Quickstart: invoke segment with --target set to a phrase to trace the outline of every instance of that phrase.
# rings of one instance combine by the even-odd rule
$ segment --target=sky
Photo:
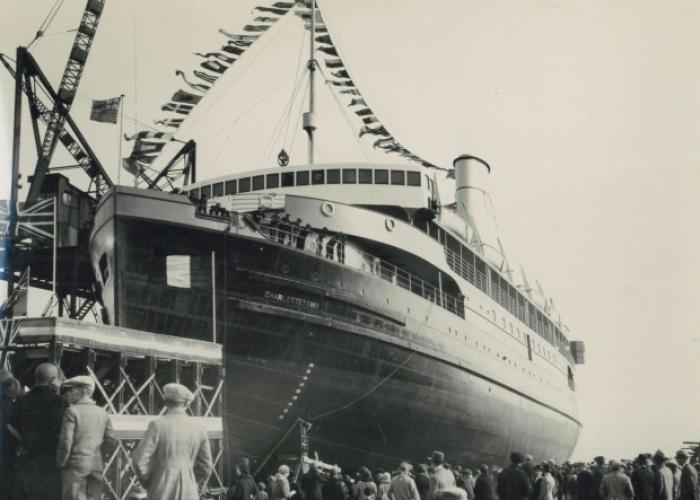
[[[552,0],[443,0],[436,2],[405,0],[327,0],[322,3],[325,18],[351,74],[373,111],[403,145],[433,163],[448,166],[464,152],[484,158],[493,167],[488,186],[506,253],[542,284],[570,329],[569,339],[586,342],[586,363],[576,371],[583,431],[573,458],[587,460],[598,454],[620,458],[658,449],[672,454],[684,440],[700,440],[700,370],[699,269],[700,151],[700,6],[696,1]],[[123,132],[140,130],[165,114],[158,110],[181,85],[173,71],[194,69],[200,61],[192,52],[215,50],[224,40],[217,30],[239,31],[253,16],[254,2],[223,0],[120,0],[107,3],[72,112],[112,177],[128,184],[129,177],[117,173],[119,127],[88,121],[90,100],[125,95]],[[284,119],[298,74],[298,60],[308,57],[298,19],[283,19],[221,79],[178,131],[177,138],[197,140],[200,179],[271,165],[281,147],[288,149],[293,163],[304,163],[306,147],[303,131],[298,130],[299,107],[293,104],[289,124]],[[319,77],[318,162],[347,161],[396,162],[400,159],[373,152],[367,142],[359,143],[340,108]],[[57,85],[74,35],[65,31],[77,26],[84,1],[68,0],[30,51]],[[0,51],[14,57],[15,46],[28,44],[53,4],[54,0],[5,0],[0,26]],[[2,179],[9,179],[13,81],[0,72],[0,99]],[[30,147],[25,147],[22,168],[25,177],[34,168]],[[31,130],[23,128],[23,145],[30,146]],[[450,201],[450,186],[444,185],[443,201]],[[55,164],[69,161],[58,152]],[[0,183],[6,199],[7,180]]]

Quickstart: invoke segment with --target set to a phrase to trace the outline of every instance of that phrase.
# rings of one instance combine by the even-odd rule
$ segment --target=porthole
[[[395,220],[393,219],[388,218],[386,219],[385,220],[385,225],[387,230],[389,231],[393,231],[395,227]]]

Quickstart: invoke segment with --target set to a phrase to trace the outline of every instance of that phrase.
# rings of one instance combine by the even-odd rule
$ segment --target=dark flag
[[[187,92],[183,90],[178,90],[171,98],[171,100],[179,103],[190,104],[195,105],[201,100],[202,96],[197,95]]]
[[[172,133],[152,131],[140,131],[135,134],[130,136],[124,133],[124,140],[129,141],[136,139],[146,139],[157,140],[170,141],[174,135]]]
[[[101,100],[93,100],[90,118],[93,121],[117,124],[117,117],[121,100],[121,96],[116,98]]]
[[[344,67],[343,63],[341,59],[325,59],[324,63],[325,63],[326,67],[331,69],[342,68]]]

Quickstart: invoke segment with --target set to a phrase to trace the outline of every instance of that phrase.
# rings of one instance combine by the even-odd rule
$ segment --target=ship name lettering
[[[298,297],[288,296],[277,292],[265,291],[264,296],[265,298],[274,300],[280,302],[293,305],[300,306],[312,309],[319,309],[319,303]]]

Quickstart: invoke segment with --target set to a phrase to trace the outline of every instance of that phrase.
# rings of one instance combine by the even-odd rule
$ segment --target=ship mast
[[[315,46],[316,0],[310,0],[311,22],[310,35],[311,33],[310,44],[310,56],[307,66],[309,70],[309,106],[308,111],[303,114],[303,127],[308,136],[308,164],[314,164],[314,132],[316,128],[315,123],[315,78],[316,62],[314,58]]]

